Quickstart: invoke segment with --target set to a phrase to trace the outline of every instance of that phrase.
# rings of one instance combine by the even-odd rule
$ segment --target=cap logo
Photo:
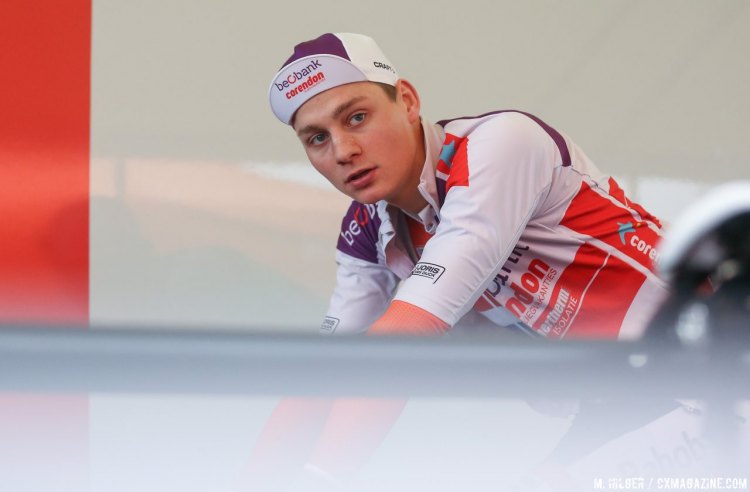
[[[317,74],[309,76],[307,80],[306,80],[301,84],[288,91],[285,95],[287,99],[291,99],[296,96],[310,89],[315,86],[319,83],[325,80],[325,73],[321,71]]]
[[[390,66],[390,65],[375,61],[373,64],[376,68],[379,68],[387,70],[395,74],[396,74],[396,72],[394,68]]]
[[[322,67],[322,63],[318,59],[311,61],[311,63],[299,71],[294,71],[287,76],[285,80],[281,81],[280,83],[274,82],[276,89],[280,92],[287,89],[300,80],[311,75],[320,68]]]

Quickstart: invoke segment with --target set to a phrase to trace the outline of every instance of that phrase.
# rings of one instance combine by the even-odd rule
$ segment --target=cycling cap
[[[301,43],[295,46],[294,52],[274,78],[269,88],[269,100],[274,113],[284,124],[290,124],[294,113],[307,101],[319,93],[338,86],[355,82],[368,81],[379,82],[395,86],[399,75],[372,38],[360,34],[346,33],[326,33],[315,39]]]

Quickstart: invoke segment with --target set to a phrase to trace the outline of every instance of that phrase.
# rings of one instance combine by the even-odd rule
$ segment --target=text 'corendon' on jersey
[[[523,274],[520,279],[520,285],[515,282],[511,283],[510,287],[515,294],[506,302],[506,308],[513,313],[520,319],[526,311],[528,306],[534,301],[534,294],[540,291],[540,287],[544,287],[546,293],[548,282],[544,282],[546,277],[551,268],[548,264],[539,259],[533,259],[529,264],[528,271]]]

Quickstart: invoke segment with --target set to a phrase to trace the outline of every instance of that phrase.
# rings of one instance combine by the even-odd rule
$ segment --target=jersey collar
[[[438,162],[444,136],[442,127],[432,125],[423,117],[421,121],[423,129],[425,150],[425,161],[418,186],[418,190],[422,196],[427,201],[427,205],[414,218],[423,224],[428,233],[433,234],[435,231],[439,222],[439,205],[436,181],[435,178],[435,170]]]

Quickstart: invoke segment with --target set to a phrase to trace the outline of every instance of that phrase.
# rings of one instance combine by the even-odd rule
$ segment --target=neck
[[[424,208],[428,203],[422,196],[418,189],[415,189],[415,195],[412,200],[407,203],[403,203],[399,204],[393,203],[391,204],[415,216],[417,216]]]
[[[397,200],[391,202],[391,204],[416,216],[427,204],[427,200],[423,197],[418,188],[426,157],[425,137],[424,130],[420,119],[414,128],[414,137],[417,144],[415,151],[414,159],[411,166],[411,170],[409,182],[405,190],[404,196]]]

